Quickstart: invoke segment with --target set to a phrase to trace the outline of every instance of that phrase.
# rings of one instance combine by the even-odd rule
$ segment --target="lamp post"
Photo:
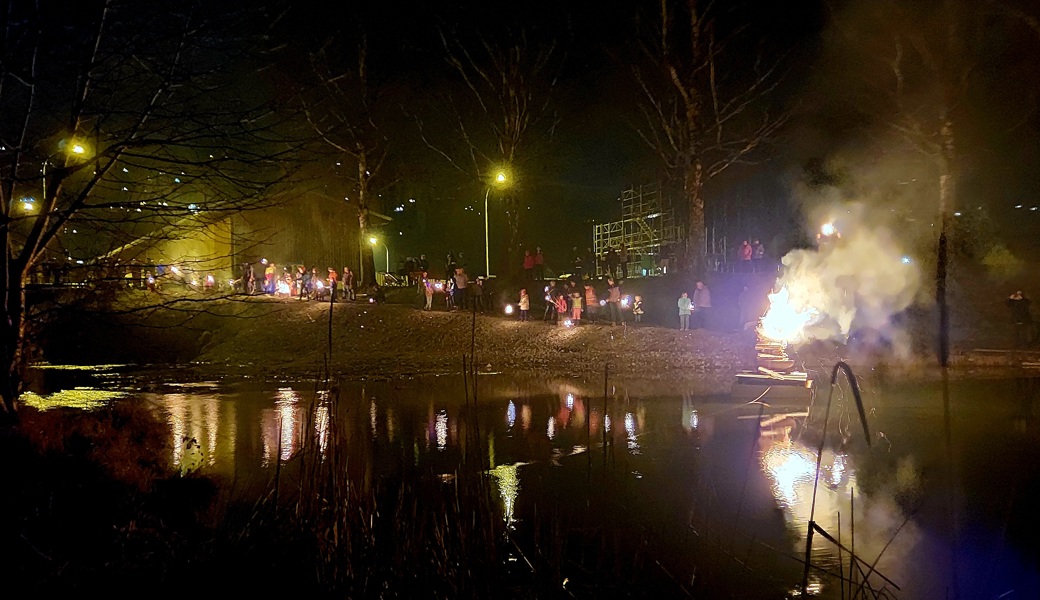
[[[386,254],[386,270],[385,272],[389,273],[389,251],[387,246],[384,242],[383,244]],[[379,239],[374,236],[369,238],[369,243],[373,246],[379,245]]]
[[[485,244],[485,272],[487,277],[491,276],[490,270],[489,251],[489,238],[488,215],[488,200],[491,187],[490,184],[486,190],[484,206]],[[500,187],[504,187],[508,184],[508,179],[504,171],[499,171],[496,175],[493,183]]]

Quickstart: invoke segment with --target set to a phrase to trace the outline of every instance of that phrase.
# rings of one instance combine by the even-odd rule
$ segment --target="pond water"
[[[477,446],[494,480],[502,516],[522,547],[548,506],[573,508],[566,526],[576,536],[614,522],[644,542],[646,556],[661,565],[661,575],[691,589],[714,590],[735,598],[798,596],[809,515],[847,550],[816,534],[813,540],[810,594],[831,598],[848,597],[849,548],[865,561],[873,588],[895,598],[1040,598],[1039,555],[1030,527],[1033,501],[1040,490],[1040,379],[974,380],[952,382],[949,453],[939,384],[878,381],[868,376],[862,382],[872,444],[868,447],[847,385],[835,389],[814,504],[814,477],[829,388],[823,385],[812,398],[750,404],[724,397],[704,397],[658,383],[569,379],[518,379],[500,375],[480,375],[476,415],[479,422]],[[420,468],[448,482],[474,443],[466,432],[467,392],[461,376],[390,382],[343,382],[332,397],[313,382],[235,383],[178,380],[158,384],[154,375],[113,367],[95,370],[42,370],[33,386],[44,402],[62,389],[104,400],[106,391],[153,408],[164,424],[170,463],[183,471],[198,470],[246,488],[268,482],[276,465],[290,464],[310,438],[321,448],[329,435],[330,411],[340,410],[345,417],[334,422],[366,432],[349,443],[364,444],[376,476],[393,477],[402,464]]]

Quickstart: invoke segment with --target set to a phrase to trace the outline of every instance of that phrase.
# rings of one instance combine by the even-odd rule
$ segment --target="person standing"
[[[752,244],[752,260],[753,270],[757,272],[761,271],[763,267],[765,249],[758,239],[755,239]]]
[[[615,282],[613,278],[608,277],[607,303],[608,313],[612,327],[622,321],[620,311],[621,293],[620,286]]]
[[[535,278],[539,281],[544,281],[544,258],[542,250],[540,247],[536,247],[536,252],[534,256],[534,272]]]
[[[608,277],[611,278],[615,277],[618,264],[618,255],[616,251],[612,246],[607,251],[605,258],[605,261]]]
[[[566,317],[568,309],[567,297],[563,290],[553,290],[556,292],[554,297],[555,311],[555,323],[562,326],[565,325],[568,320]]]
[[[469,286],[472,292],[474,308],[475,311],[483,314],[485,312],[484,299],[484,277],[481,276],[476,279],[475,285]]]
[[[573,263],[573,272],[576,277],[580,280],[584,271],[584,262],[579,252],[577,247],[572,247]]]
[[[525,250],[525,253],[523,261],[523,266],[525,274],[525,281],[532,281],[534,276],[535,258],[531,253],[530,250]]]
[[[711,291],[702,281],[698,281],[694,290],[694,297],[690,298],[694,306],[694,323],[694,329],[707,328],[708,319],[708,315],[711,311]]]
[[[692,301],[688,296],[687,292],[683,292],[677,303],[680,323],[679,330],[684,331],[689,330],[689,320],[692,309]]]
[[[335,269],[330,267],[328,270],[328,277],[330,292],[330,302],[335,303],[337,300],[338,274]]]
[[[586,319],[590,321],[595,320],[597,316],[599,307],[598,300],[595,289],[591,280],[586,280],[584,283],[584,292]]]
[[[622,280],[627,279],[627,270],[628,256],[627,245],[622,244],[618,257],[619,259],[620,277]]]
[[[298,265],[295,277],[296,288],[295,291],[301,301],[304,299],[305,287],[306,271],[304,265]]]
[[[642,299],[640,295],[635,295],[632,307],[635,323],[641,323],[641,319],[644,312],[643,307],[643,303]]]
[[[425,294],[425,304],[424,311],[432,311],[432,303],[434,291],[433,282],[428,279],[428,275],[424,270],[422,277],[422,282]]]
[[[708,317],[712,307],[710,289],[701,281],[697,281],[695,290],[693,294],[692,300],[694,319],[694,328],[706,328]]]
[[[526,289],[520,289],[519,308],[520,314],[519,319],[521,322],[525,322],[529,320],[530,299]]]
[[[344,295],[345,300],[349,300],[353,301],[355,298],[353,288],[353,274],[348,267],[344,267],[342,277],[343,281]]]
[[[1031,301],[1025,297],[1022,291],[1018,290],[1011,294],[1006,303],[1011,313],[1011,318],[1013,326],[1013,347],[1017,349],[1022,348],[1031,344],[1033,340],[1032,330],[1033,326],[1030,310]]]
[[[584,288],[580,287],[573,281],[571,281],[569,293],[571,304],[571,316],[572,320],[575,325],[579,324],[582,316],[582,305]]]
[[[750,272],[751,268],[751,261],[753,257],[753,249],[747,240],[744,239],[738,251],[738,256],[740,263],[740,271],[745,272]]]
[[[468,284],[468,278],[464,269],[456,266],[454,278],[454,306],[455,310],[465,309],[465,302]]]
[[[553,282],[546,286],[545,287],[545,312],[542,316],[542,321],[548,321],[552,323],[556,322],[556,282]]]

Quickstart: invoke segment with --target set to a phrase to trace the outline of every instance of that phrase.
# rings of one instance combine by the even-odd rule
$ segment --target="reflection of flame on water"
[[[547,435],[550,440],[554,440],[556,433],[556,420],[554,416],[549,416],[548,420],[547,429]]]
[[[796,488],[796,484],[804,482],[811,482],[815,471],[815,458],[810,451],[803,447],[799,448],[790,443],[780,443],[772,446],[762,457],[762,462],[773,483],[773,492],[778,501],[785,507],[793,506],[799,498]]]
[[[766,314],[761,318],[758,331],[761,336],[781,343],[794,343],[804,340],[805,328],[818,320],[819,310],[800,299],[792,300],[789,288],[785,285],[778,292],[768,295],[770,306]]]
[[[516,418],[516,408],[514,403],[511,399],[508,404],[506,417],[507,423],[509,428],[512,428],[515,422]]]

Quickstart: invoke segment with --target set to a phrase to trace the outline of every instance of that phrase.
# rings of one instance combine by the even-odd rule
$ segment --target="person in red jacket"
[[[525,254],[523,262],[523,266],[525,273],[525,277],[527,281],[532,281],[534,276],[535,258],[531,253],[530,250],[525,250]]]

